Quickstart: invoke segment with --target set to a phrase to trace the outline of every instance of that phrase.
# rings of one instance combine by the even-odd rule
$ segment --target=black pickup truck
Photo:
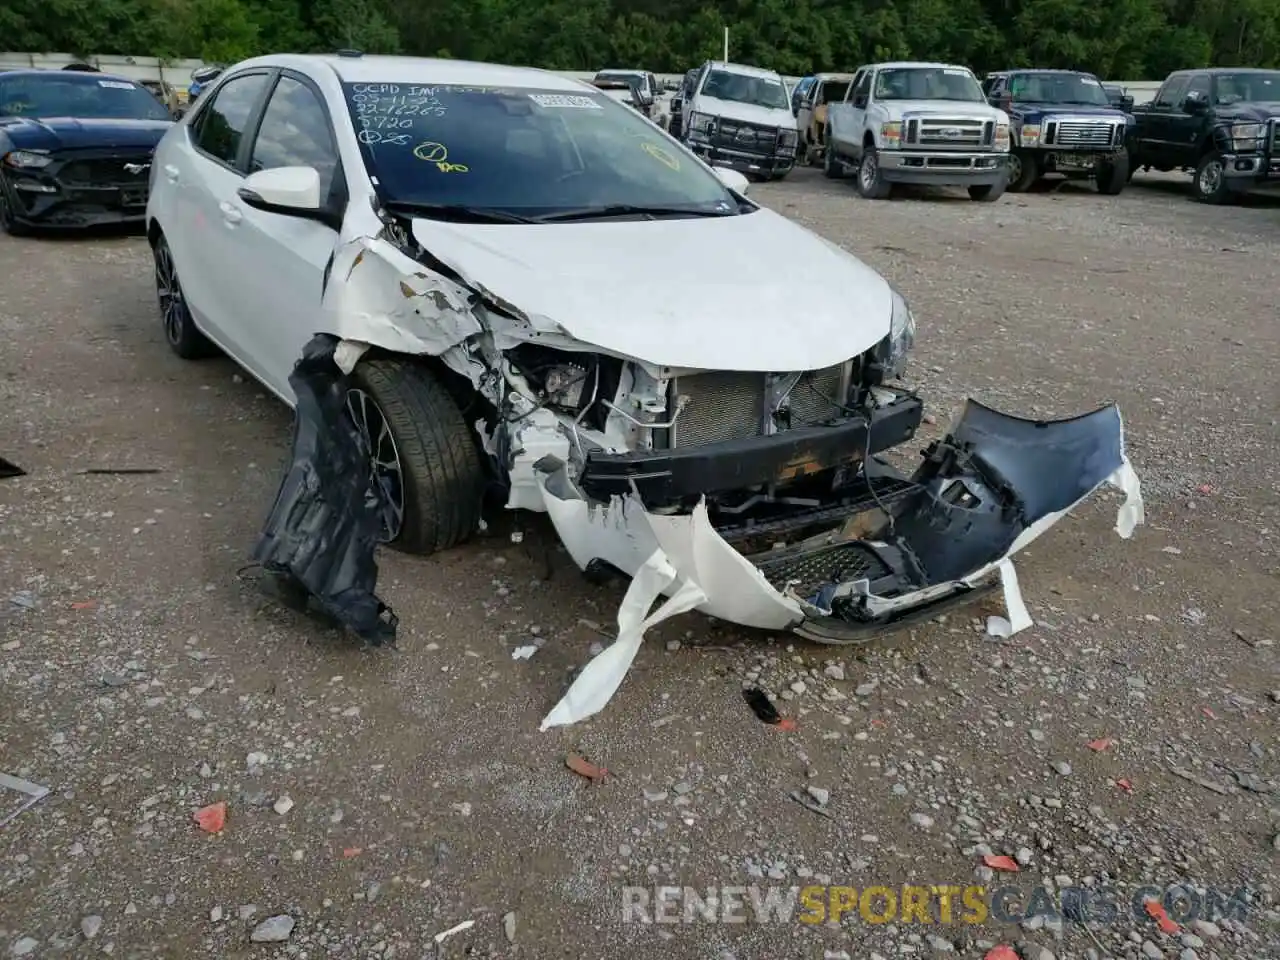
[[[1133,109],[1136,122],[1129,150],[1134,166],[1166,172],[1174,170],[1194,171],[1193,188],[1194,198],[1205,203],[1225,203],[1247,191],[1267,184],[1280,185],[1280,71],[1230,68],[1177,71],[1165,80],[1152,102]]]

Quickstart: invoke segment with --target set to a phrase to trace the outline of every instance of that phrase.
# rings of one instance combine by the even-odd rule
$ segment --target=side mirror
[[[1207,102],[1202,93],[1195,92],[1187,95],[1184,99],[1182,106],[1185,113],[1194,114],[1202,112],[1207,107]]]
[[[1133,110],[1135,102],[1133,96],[1128,94],[1120,96],[1119,105],[1120,109],[1126,112],[1130,112]]]
[[[865,109],[868,102],[868,97],[865,93],[860,95],[856,95],[853,99],[853,104],[856,109]]]
[[[248,206],[266,212],[315,220],[338,229],[342,224],[335,224],[336,215],[322,205],[320,193],[320,174],[314,167],[296,166],[257,171],[248,175],[237,193]]]
[[[749,181],[746,176],[738,171],[724,167],[713,167],[713,171],[724,186],[732,191],[741,195],[746,195],[749,185]]]

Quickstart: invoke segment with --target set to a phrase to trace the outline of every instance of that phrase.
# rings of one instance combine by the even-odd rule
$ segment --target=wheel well
[[[863,147],[874,147],[875,145],[873,134],[869,131],[864,134],[863,143]]]
[[[154,247],[159,238],[164,234],[155,218],[151,220],[147,223],[146,234],[148,244],[152,247]]]

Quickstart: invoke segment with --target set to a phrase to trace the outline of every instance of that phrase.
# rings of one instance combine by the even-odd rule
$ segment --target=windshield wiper
[[[540,222],[562,222],[592,219],[607,219],[626,216],[647,215],[653,217],[667,216],[676,217],[719,217],[735,215],[732,209],[710,211],[676,207],[653,206],[622,204],[612,204],[593,207],[586,207],[542,216],[536,219]]]
[[[537,222],[533,219],[498,209],[457,204],[445,204],[403,200],[389,200],[384,204],[387,208],[421,216],[430,219],[437,219],[458,222],[481,223],[516,223],[527,224]]]

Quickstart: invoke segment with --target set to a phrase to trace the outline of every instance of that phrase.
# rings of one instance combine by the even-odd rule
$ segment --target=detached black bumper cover
[[[378,572],[374,557],[383,523],[383,504],[372,481],[372,466],[347,409],[347,379],[334,361],[337,338],[320,334],[309,342],[289,379],[297,400],[292,459],[251,558],[263,566],[271,592],[295,606],[303,606],[308,597],[320,611],[372,644],[395,643],[397,618],[374,594]]]
[[[653,509],[703,494],[741,490],[829,469],[897,446],[914,436],[923,416],[923,403],[916,397],[904,396],[870,415],[842,420],[828,426],[793,429],[770,435],[653,452],[614,454],[590,451],[578,483],[591,498],[607,503],[611,497],[637,493],[645,506]]]

